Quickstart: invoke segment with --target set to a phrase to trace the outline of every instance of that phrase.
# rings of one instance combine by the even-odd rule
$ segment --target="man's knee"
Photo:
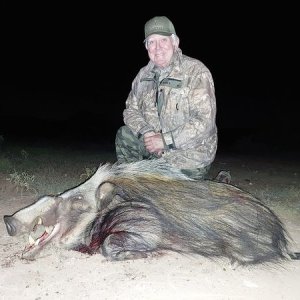
[[[127,126],[123,126],[118,129],[116,136],[115,142],[117,158],[119,162],[129,162],[138,161],[142,159],[141,148],[141,142]]]
[[[121,126],[118,130],[116,134],[116,140],[123,140],[132,139],[136,138],[133,133],[130,129],[129,127],[124,125],[125,126]]]

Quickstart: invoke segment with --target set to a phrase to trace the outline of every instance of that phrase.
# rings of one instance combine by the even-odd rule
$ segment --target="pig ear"
[[[96,197],[98,201],[103,201],[108,198],[111,199],[114,195],[115,185],[111,183],[107,182],[103,182],[98,188],[96,192]]]
[[[96,192],[97,206],[102,209],[106,207],[112,200],[113,198],[116,194],[116,186],[113,184],[109,182],[103,182],[98,188]]]

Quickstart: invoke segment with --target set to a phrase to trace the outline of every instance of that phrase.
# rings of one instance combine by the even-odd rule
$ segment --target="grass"
[[[56,194],[62,192],[79,184],[84,181],[92,175],[100,164],[108,162],[115,162],[114,152],[106,147],[103,149],[91,148],[87,147],[85,151],[70,145],[66,147],[61,145],[57,146],[31,146],[7,145],[0,151],[0,173],[4,174],[7,178],[10,181],[21,191],[33,191],[40,196],[47,194]]]
[[[17,188],[17,191],[21,190],[19,191],[23,192],[24,190],[26,191],[33,190],[36,194],[37,192],[33,187],[33,185],[35,180],[35,176],[33,175],[27,174],[29,173],[22,171],[24,172],[18,173],[16,170],[14,173],[10,173],[8,178],[6,179],[9,181],[14,184]]]

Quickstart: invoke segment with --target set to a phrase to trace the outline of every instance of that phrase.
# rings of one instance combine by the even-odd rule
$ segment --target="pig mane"
[[[153,175],[158,176],[162,179],[165,178],[174,179],[193,180],[181,172],[181,170],[170,165],[160,158],[156,160],[144,160],[137,162],[127,163],[117,164],[119,163],[110,164],[106,164],[101,167],[101,173],[105,169],[109,169],[110,176],[115,177],[120,177],[124,178],[126,177],[130,178],[148,175],[149,176]]]

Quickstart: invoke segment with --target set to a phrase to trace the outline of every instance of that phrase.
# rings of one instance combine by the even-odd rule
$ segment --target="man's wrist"
[[[164,144],[166,150],[171,150],[176,149],[175,143],[171,132],[166,132],[168,133],[161,133],[161,134]]]
[[[154,132],[153,128],[148,126],[146,126],[144,127],[138,131],[137,136],[138,139],[140,139],[145,133],[150,132]]]

